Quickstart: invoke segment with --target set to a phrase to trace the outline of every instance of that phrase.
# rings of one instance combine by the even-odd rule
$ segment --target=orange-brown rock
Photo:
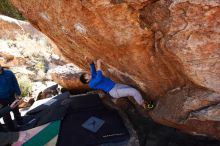
[[[9,21],[5,18],[8,18],[0,14],[0,39],[4,40],[4,39],[8,38],[15,39],[15,34],[18,33],[22,33],[23,30],[22,29],[21,25],[27,24],[25,22],[21,23],[20,24]],[[0,64],[5,67],[8,67],[20,65],[24,65],[26,62],[26,60],[24,58],[12,55],[12,54],[7,53],[7,49],[5,48],[4,50],[4,45],[1,41],[0,54]],[[16,21],[19,22],[23,22],[21,21]]]
[[[19,101],[19,106],[17,107],[22,108],[27,108],[31,106],[31,104],[32,106],[35,101],[33,98],[24,98]]]
[[[111,77],[116,81],[130,84],[138,88],[158,103],[155,109],[150,114],[155,121],[196,134],[201,134],[214,137],[220,139],[220,121],[219,117],[220,81],[220,5],[219,0],[159,0],[78,0],[71,1],[63,0],[58,1],[48,0],[28,0],[11,0],[14,4],[34,26],[43,32],[55,42],[64,56],[82,68],[88,70],[88,66],[85,62],[83,58],[88,56],[94,59],[101,58],[104,63],[105,74]]]
[[[26,61],[24,58],[20,57],[16,57],[10,54],[4,52],[0,52],[0,64],[4,67],[9,67],[14,66],[23,65],[27,62]]]

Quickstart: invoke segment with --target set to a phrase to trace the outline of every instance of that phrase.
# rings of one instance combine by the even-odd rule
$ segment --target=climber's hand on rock
[[[101,70],[101,63],[102,63],[101,59],[98,59],[97,62],[97,70]]]
[[[85,59],[88,64],[92,64],[93,62],[93,60],[87,56],[86,55]]]

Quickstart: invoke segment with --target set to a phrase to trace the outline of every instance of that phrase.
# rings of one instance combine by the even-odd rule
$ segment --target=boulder
[[[49,98],[54,96],[58,94],[58,84],[54,84],[56,85],[51,85],[53,86],[48,87],[39,93],[36,99],[37,100],[39,100]]]
[[[220,49],[220,4],[219,0],[171,0],[167,1],[163,0],[139,0],[135,1],[131,0],[82,0],[68,1],[62,0],[58,1],[50,0],[45,1],[43,0],[11,0],[13,3],[33,25],[53,40],[58,46],[62,54],[69,60],[85,70],[89,69],[83,57],[88,56],[93,59],[99,58],[103,60],[103,68],[106,75],[118,82],[129,84],[134,86],[140,90],[147,96],[157,101],[157,106],[150,114],[153,119],[158,122],[167,125],[178,128],[191,133],[210,136],[220,139],[220,126],[219,113],[220,83],[220,63],[219,59]]]
[[[73,94],[76,94],[85,92],[90,90],[88,86],[89,85],[84,84],[78,79],[80,79],[80,75],[84,72],[82,70],[72,64],[68,64],[63,66],[58,66],[58,67],[50,71],[50,74],[53,81],[57,83],[65,89],[63,90],[67,90],[69,91]]]
[[[25,58],[13,56],[13,55],[3,52],[0,52],[0,64],[5,67],[20,66],[25,65],[26,63],[26,62]]]
[[[19,101],[19,106],[17,106],[21,109],[25,109],[31,107],[35,101],[33,98],[29,97],[26,97],[22,99]]]

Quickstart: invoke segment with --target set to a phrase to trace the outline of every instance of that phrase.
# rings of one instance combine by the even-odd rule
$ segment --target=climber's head
[[[91,74],[87,73],[83,73],[80,77],[80,81],[85,84],[88,84],[91,79],[92,79]]]

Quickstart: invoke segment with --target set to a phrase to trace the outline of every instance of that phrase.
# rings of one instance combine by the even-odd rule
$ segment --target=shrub
[[[44,72],[45,68],[45,65],[43,61],[40,62],[39,62],[35,65],[35,69],[39,70],[43,70]]]
[[[22,95],[20,96],[25,97],[31,94],[32,92],[32,83],[30,79],[26,76],[22,76],[21,78],[18,78],[19,85],[22,93]]]
[[[16,7],[12,5],[12,3],[8,0],[0,0],[0,12],[1,12],[5,15],[18,19],[23,20],[25,20],[21,13],[18,11]]]

